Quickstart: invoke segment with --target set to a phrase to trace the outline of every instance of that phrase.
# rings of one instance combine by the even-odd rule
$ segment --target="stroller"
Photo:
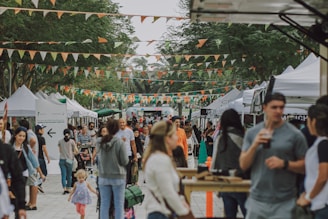
[[[76,155],[75,156],[76,162],[77,160],[77,165],[76,170],[73,170],[72,175],[72,187],[77,180],[75,176],[76,171],[80,169],[84,169],[87,172],[92,175],[93,173],[92,161],[91,159],[92,155],[91,152],[90,147],[86,146],[82,146],[80,149],[80,152]]]

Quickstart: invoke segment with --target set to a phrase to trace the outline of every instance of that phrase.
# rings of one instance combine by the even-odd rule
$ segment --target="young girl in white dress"
[[[68,198],[68,201],[70,201],[76,205],[76,209],[77,213],[79,213],[81,217],[79,218],[84,219],[85,217],[85,209],[87,204],[91,204],[91,196],[89,190],[95,194],[98,194],[96,190],[86,181],[87,175],[86,171],[82,169],[81,169],[76,172],[75,177],[77,178],[77,182],[75,183],[73,188]]]

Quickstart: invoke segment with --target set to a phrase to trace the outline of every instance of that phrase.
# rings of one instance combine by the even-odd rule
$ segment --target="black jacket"
[[[22,168],[18,158],[17,154],[12,145],[4,144],[0,139],[0,166],[3,172],[5,177],[8,178],[8,174],[10,174],[11,178],[11,190],[17,198],[18,204],[17,208],[20,209],[25,209],[25,181],[22,174]]]

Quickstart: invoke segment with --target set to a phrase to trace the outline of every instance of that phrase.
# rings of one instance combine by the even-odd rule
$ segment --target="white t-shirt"
[[[130,142],[135,140],[134,134],[132,130],[128,128],[126,128],[123,130],[120,129],[117,133],[116,136],[121,139],[122,139],[126,147],[127,153],[128,156],[132,156],[132,151]]]
[[[192,136],[188,138],[187,138],[188,152],[189,155],[192,155],[194,148],[194,142],[192,138]]]
[[[3,142],[8,144],[11,138],[11,135],[9,131],[7,129],[5,132],[5,142]],[[2,131],[0,131],[0,139],[2,142]]]
[[[27,136],[28,144],[30,144],[30,140],[32,137],[35,138],[36,142],[34,146],[32,147],[34,148],[30,147],[36,152],[34,153],[37,158],[38,158],[38,152],[39,148],[38,139],[35,133],[30,129],[28,130],[27,131]]]

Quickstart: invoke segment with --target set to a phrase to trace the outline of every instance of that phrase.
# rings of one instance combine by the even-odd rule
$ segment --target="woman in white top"
[[[148,214],[148,219],[167,219],[172,214],[171,209],[175,212],[175,214],[180,216],[188,214],[190,210],[186,202],[182,200],[178,193],[180,180],[172,161],[171,157],[169,156],[174,148],[176,148],[178,138],[176,134],[176,129],[170,120],[166,121],[162,121],[155,123],[151,130],[150,137],[150,141],[144,154],[144,170],[147,189],[147,193],[145,199],[145,207]]]
[[[328,218],[328,125],[328,106],[320,104],[316,104],[318,105],[311,106],[308,111],[308,116],[307,125],[309,129],[311,135],[318,137],[306,154],[305,161],[306,174],[305,183],[305,191],[298,200],[297,204],[301,206],[306,206],[311,204],[311,209],[315,215],[315,219],[324,219]]]

